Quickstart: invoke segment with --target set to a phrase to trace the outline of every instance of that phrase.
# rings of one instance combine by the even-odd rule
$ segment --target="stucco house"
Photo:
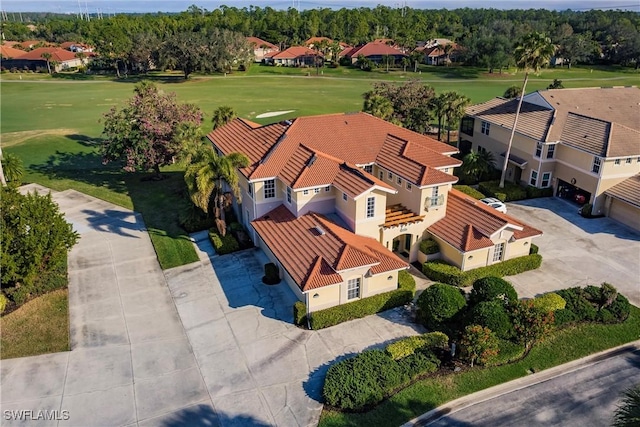
[[[238,151],[248,156],[251,165],[238,171],[242,204],[235,206],[240,219],[250,232],[254,241],[280,269],[281,276],[312,311],[395,289],[398,272],[417,260],[421,240],[432,237],[439,240],[443,258],[463,268],[468,269],[527,254],[530,241],[541,232],[466,197],[451,188],[457,180],[452,171],[462,162],[450,156],[458,151],[453,147],[364,113],[352,113],[304,117],[263,126],[240,118],[214,130],[207,137],[221,156]]]
[[[45,53],[51,54],[50,65],[52,69],[57,72],[63,70],[74,67],[78,67],[83,65],[82,59],[77,58],[75,53],[58,47],[40,47],[24,53],[22,55],[3,61],[3,66],[7,68],[11,68],[15,67],[21,69],[25,67],[32,70],[42,69],[47,70],[46,59],[41,56]]]
[[[284,66],[316,66],[316,58],[323,58],[322,53],[303,46],[292,46],[283,51],[277,52],[272,52],[266,55],[264,59],[265,63]]]
[[[540,188],[553,188],[555,196],[564,197],[582,203],[592,203],[592,214],[604,214],[621,219],[625,216],[631,220],[622,220],[633,227],[631,219],[640,215],[640,209],[612,202],[607,205],[606,192],[626,180],[640,173],[640,88],[635,87],[623,87],[541,90],[525,95],[508,162],[507,180]],[[465,116],[461,121],[459,147],[462,152],[490,150],[494,155],[500,168],[503,164],[518,100],[498,98],[468,107]]]
[[[264,40],[257,37],[249,36],[251,37],[246,37],[248,43],[252,46],[254,53],[254,62],[262,62],[268,54],[270,54],[280,51],[279,47],[269,42]]]
[[[355,64],[360,56],[362,56],[378,64],[383,63],[385,57],[392,58],[390,62],[391,64],[398,63],[407,55],[397,48],[382,41],[383,39],[379,39],[379,40],[349,49],[345,49],[339,56],[351,59],[351,63]]]

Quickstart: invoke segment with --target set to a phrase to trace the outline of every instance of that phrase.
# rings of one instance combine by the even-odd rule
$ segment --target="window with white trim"
[[[253,184],[249,182],[248,185],[248,192],[249,196],[253,197]]]
[[[626,158],[625,163],[627,164],[631,164],[632,162],[632,158]]]
[[[398,175],[397,179],[397,183],[398,185],[402,185],[402,177],[401,179]]]
[[[357,279],[352,279],[348,280],[347,291],[347,299],[349,300],[357,298],[361,297],[360,296],[360,291],[361,279],[359,278],[355,278]]]
[[[490,123],[486,122],[487,121],[482,121],[481,124],[481,133],[486,135],[488,136],[490,132]]]
[[[367,173],[372,174],[373,172],[373,165],[366,165],[365,164],[364,169]]]
[[[288,203],[291,203],[292,197],[291,193],[291,189],[292,188],[288,187],[286,189],[286,198]]]
[[[555,144],[551,144],[553,145],[549,145],[547,149],[547,153],[546,157],[547,159],[551,159],[554,158],[555,152]]]
[[[310,190],[307,189],[303,190],[303,195],[309,195],[309,191]]]
[[[552,173],[550,172],[545,172],[542,174],[541,187],[542,188],[547,188],[550,186],[551,182],[551,177]]]
[[[379,173],[379,179],[382,180],[384,179],[384,171],[380,170]]]
[[[330,192],[331,188],[330,186],[326,186],[325,188],[325,192]]]
[[[442,204],[443,200],[441,200],[439,193],[439,187],[437,186],[432,188],[432,195],[430,199],[429,200],[429,207],[434,207],[438,206]]]
[[[315,188],[314,190],[314,194],[319,194],[321,191],[321,189],[319,188]]]
[[[540,158],[542,154],[543,147],[542,143],[538,142],[536,145],[535,157],[536,157]]]
[[[504,253],[504,243],[499,243],[494,246],[493,262],[497,262],[502,261]]]
[[[637,158],[637,163],[640,163],[640,157]]]
[[[602,158],[595,156],[592,165],[592,172],[599,174],[601,166],[601,159]]]
[[[275,180],[268,180],[264,182],[264,198],[266,199],[275,197]]]
[[[342,195],[342,199],[345,201],[349,200],[348,199],[347,194],[343,192]]]
[[[621,163],[620,159],[615,159],[614,161],[614,165],[617,166],[619,166]]]
[[[393,179],[393,174],[392,172],[388,172],[387,176],[388,180],[392,181]]]
[[[367,197],[366,210],[366,217],[369,218],[373,218],[375,214],[375,197],[369,197],[368,199]]]
[[[535,187],[536,185],[537,187],[538,172],[534,170],[531,171],[531,172],[529,184]]]
[[[407,181],[406,184],[406,189],[409,191],[413,190],[412,189],[412,185],[411,183]]]

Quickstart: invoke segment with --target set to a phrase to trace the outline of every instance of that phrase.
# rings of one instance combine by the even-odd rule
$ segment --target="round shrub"
[[[471,313],[471,323],[489,328],[492,331],[500,338],[505,339],[510,339],[514,334],[513,324],[505,306],[501,301],[493,300],[495,301],[484,301],[477,304],[473,309]]]
[[[492,301],[498,299],[507,302],[513,302],[517,301],[518,297],[517,293],[511,284],[507,281],[498,277],[485,277],[475,281],[470,296],[470,304],[476,304],[485,301]]]
[[[561,296],[554,292],[550,292],[542,295],[534,299],[533,303],[535,307],[545,312],[556,311],[566,308],[566,302]]]
[[[610,305],[605,308],[601,309],[599,314],[600,320],[606,323],[611,323],[624,322],[628,317],[630,313],[630,304],[627,298],[621,294],[617,294],[616,298]],[[602,313],[610,313],[610,318],[606,320],[605,319],[606,314]]]
[[[428,327],[435,328],[441,324],[452,320],[466,305],[466,299],[458,288],[448,285],[440,283],[436,283],[425,290],[418,298],[417,303],[420,317]]]
[[[568,310],[575,314],[575,319],[571,321],[592,321],[596,320],[598,314],[597,310],[591,302],[584,296],[586,295],[595,296],[594,289],[584,290],[579,287],[557,290],[556,293],[562,297],[566,302],[565,310]],[[560,310],[557,314],[564,317],[566,314],[560,314]],[[599,288],[593,287],[599,292]]]
[[[408,375],[401,366],[397,363],[385,352],[381,350],[370,350],[362,353],[355,357],[341,361],[331,366],[327,373],[323,390],[324,399],[329,405],[350,410],[360,409],[369,405],[375,404],[381,401],[387,393],[409,380]]]

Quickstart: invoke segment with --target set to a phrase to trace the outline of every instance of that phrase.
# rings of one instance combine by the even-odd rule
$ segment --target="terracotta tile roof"
[[[16,49],[12,47],[3,45],[0,45],[0,56],[5,59],[16,59],[26,54],[26,52],[22,50]]]
[[[303,292],[324,286],[341,283],[343,279],[339,273],[344,270],[360,267],[371,266],[371,272],[375,274],[408,268],[406,264],[372,238],[358,236],[330,221],[324,216],[314,213],[309,213],[297,218],[283,204],[252,222],[253,227]]]
[[[41,54],[46,53],[51,54],[51,61],[62,62],[68,61],[76,59],[75,53],[71,52],[67,50],[55,47],[41,47],[25,53],[25,54],[19,57],[19,59],[24,60],[36,60],[45,61]]]
[[[265,46],[269,49],[275,50],[279,50],[279,47],[269,42],[264,40],[257,37],[250,36],[245,38],[247,39],[247,40],[250,45],[254,45],[254,48],[262,48],[260,47]]]
[[[627,179],[617,184],[605,191],[606,195],[616,198],[636,206],[636,207],[640,208],[640,174],[627,178]]]
[[[51,44],[43,40],[28,40],[26,41],[18,43],[24,48],[27,49],[33,48],[32,47],[39,44],[47,45]]]
[[[304,42],[304,45],[307,46],[314,45],[323,41],[325,41],[330,44],[333,43],[333,40],[327,37],[312,37],[310,38]]]
[[[275,54],[270,56],[271,58],[276,59],[295,59],[300,57],[309,56],[323,56],[321,52],[316,51],[304,46],[292,46],[283,51],[275,53]]]
[[[471,106],[466,109],[466,113],[477,117],[488,122],[502,126],[508,129],[512,128],[518,103],[518,99],[495,98],[487,102]],[[523,102],[517,128],[518,132],[538,140],[545,140],[549,125],[553,117],[553,111],[551,109],[527,102]]]
[[[15,41],[3,40],[5,41],[1,41],[1,45],[9,47],[14,47],[14,45],[20,45],[21,43],[22,42]]]
[[[375,163],[417,185],[427,185],[456,182],[458,178],[434,169],[459,166],[462,162],[447,155],[456,152],[455,148],[414,132],[399,127],[364,113],[351,114],[336,114],[298,118],[284,124],[260,126],[239,118],[211,132],[208,137],[223,153],[242,152],[249,157],[252,164],[241,172],[251,179],[264,179],[278,177],[293,188],[303,188],[333,184],[354,198],[374,186],[393,191],[392,187],[355,166]]]
[[[406,56],[403,52],[383,42],[374,41],[358,47],[354,48],[349,52],[344,55],[351,57],[357,57],[361,55],[367,57],[372,56],[391,55],[402,56]]]
[[[541,235],[542,232],[508,215],[501,213],[477,200],[452,188],[448,194],[445,217],[427,228],[428,231],[463,252],[490,247],[494,245],[489,237],[504,228],[509,226],[514,228],[514,238],[519,239]]]

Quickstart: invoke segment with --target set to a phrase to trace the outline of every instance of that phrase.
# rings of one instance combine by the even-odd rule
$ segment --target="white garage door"
[[[630,227],[640,231],[640,209],[634,206],[624,202],[616,199],[612,199],[612,203],[610,207],[609,217],[618,221]]]

